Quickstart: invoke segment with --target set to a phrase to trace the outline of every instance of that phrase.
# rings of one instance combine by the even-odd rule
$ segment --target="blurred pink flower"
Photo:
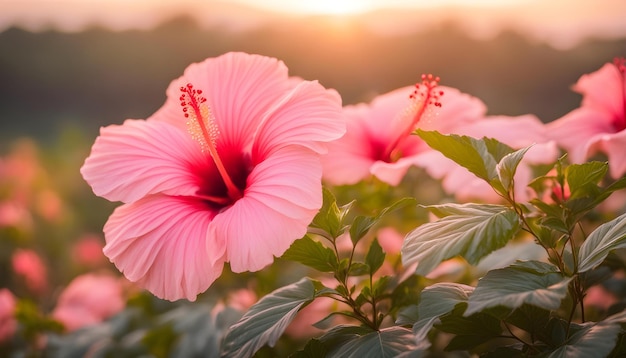
[[[166,104],[148,120],[127,120],[124,124],[103,128],[81,170],[83,176],[98,196],[125,203],[114,211],[104,228],[106,243],[104,253],[131,281],[137,282],[159,297],[171,300],[183,298],[194,301],[221,273],[224,262],[229,262],[233,272],[256,271],[269,264],[286,250],[294,240],[303,236],[322,202],[320,153],[326,152],[325,143],[343,135],[346,126],[341,115],[341,99],[335,91],[327,90],[318,83],[288,77],[286,65],[276,59],[241,53],[229,53],[188,67],[183,75],[168,87]]]
[[[558,144],[568,151],[569,160],[580,164],[598,152],[604,152],[608,157],[610,173],[613,178],[618,178],[626,173],[626,60],[622,58],[606,64],[595,72],[581,76],[573,89],[583,95],[582,106],[549,124],[549,131]]]
[[[515,198],[519,201],[526,201],[532,196],[531,190],[527,186],[534,177],[531,167],[533,165],[553,163],[558,157],[558,149],[555,142],[551,141],[547,137],[545,125],[533,115],[524,115],[519,117],[496,116],[488,117],[483,120],[460,126],[455,129],[454,133],[479,138],[486,137],[493,138],[517,150],[533,144],[518,167],[515,176]],[[499,203],[502,199],[486,182],[438,152],[430,151],[419,156],[416,160],[416,164],[424,168],[433,178],[443,179],[442,184],[445,191],[449,194],[454,194],[458,201],[479,201],[493,203]]]
[[[28,229],[32,228],[32,217],[27,209],[23,206],[13,201],[7,201],[5,202],[0,202],[0,227],[17,227],[21,228]]]
[[[121,311],[125,305],[125,301],[123,297],[121,284],[119,279],[104,275],[86,274],[77,277],[64,289],[59,298],[57,305],[52,313],[52,317],[62,323],[68,331],[73,331],[88,325],[97,324]]]
[[[72,255],[74,260],[81,265],[92,267],[97,267],[108,262],[102,251],[104,243],[100,237],[92,234],[87,234],[79,239],[73,246],[72,251]]]
[[[25,283],[27,288],[34,293],[40,294],[48,290],[47,274],[47,270],[45,265],[39,255],[34,251],[27,249],[17,249],[12,255],[12,267],[15,274],[25,279]]]
[[[422,152],[431,150],[419,137],[411,134],[417,128],[428,130],[436,130],[443,133],[451,133],[457,126],[483,118],[486,111],[484,104],[478,99],[462,93],[453,88],[438,86],[438,78],[424,77],[422,83],[416,84],[417,88],[406,87],[378,96],[369,105],[363,104],[347,106],[343,109],[347,120],[347,131],[345,136],[329,145],[329,155],[323,156],[324,178],[328,183],[335,185],[354,184],[373,175],[382,181],[396,186],[402,179],[410,167],[415,164],[415,157]]]
[[[385,227],[377,230],[377,235],[378,241],[384,252],[388,255],[396,255],[400,253],[405,236],[392,227]]]
[[[16,306],[16,300],[13,294],[7,288],[2,288],[0,291],[0,343],[4,342],[12,338],[17,328],[17,322],[14,315]]]

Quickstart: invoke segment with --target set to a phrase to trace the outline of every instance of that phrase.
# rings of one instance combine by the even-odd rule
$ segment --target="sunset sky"
[[[225,25],[233,29],[252,29],[256,26],[287,16],[329,15],[340,21],[344,19],[359,19],[377,31],[391,34],[404,31],[414,31],[445,20],[453,20],[466,27],[469,34],[479,37],[494,36],[502,27],[510,27],[558,47],[567,48],[587,37],[619,38],[626,37],[626,1],[622,0],[451,0],[234,0],[227,1],[213,0],[0,0],[0,31],[13,26],[39,31],[52,28],[67,31],[77,31],[96,24],[116,30],[137,29],[148,29],[175,15],[190,13],[203,25],[212,26],[216,24]],[[407,10],[420,10],[417,18],[414,13],[407,14]],[[405,10],[391,13],[389,9]]]

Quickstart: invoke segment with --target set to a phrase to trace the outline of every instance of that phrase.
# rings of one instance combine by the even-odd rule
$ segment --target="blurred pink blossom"
[[[377,235],[378,241],[384,252],[389,255],[396,255],[400,253],[405,236],[392,227],[383,227],[377,231]]]
[[[23,206],[13,201],[7,201],[5,202],[0,202],[0,227],[18,227],[26,229],[30,229],[32,226],[32,218],[29,211]]]
[[[369,105],[363,104],[345,106],[344,111],[347,121],[347,135],[329,145],[329,155],[323,156],[324,178],[328,183],[335,185],[354,184],[372,175],[391,185],[398,185],[419,154],[431,150],[418,136],[410,134],[416,129],[435,130],[444,133],[451,133],[458,126],[481,119],[486,111],[485,105],[478,99],[462,93],[453,88],[437,86],[436,81],[426,78],[424,83],[418,84],[417,95],[413,87],[404,87],[376,97]]]
[[[572,89],[583,95],[581,106],[549,124],[549,132],[559,145],[568,151],[569,159],[575,163],[581,163],[588,159],[598,152],[602,152],[608,156],[610,173],[613,178],[618,178],[626,173],[626,60],[622,58],[606,64],[598,70],[592,73],[583,75]]]
[[[346,126],[341,115],[341,99],[335,91],[327,90],[318,83],[288,77],[286,65],[276,59],[241,53],[230,53],[189,66],[167,89],[167,100],[163,107],[148,120],[128,120],[123,124],[103,128],[81,170],[82,175],[98,196],[125,203],[116,209],[104,227],[106,243],[104,253],[127,277],[162,298],[195,300],[197,295],[206,290],[221,273],[224,263],[228,261],[233,272],[257,271],[269,264],[286,250],[294,240],[304,235],[310,222],[322,204],[320,153],[326,152],[325,143],[343,135]]]
[[[78,239],[79,240],[72,246],[72,255],[74,260],[81,265],[89,267],[97,267],[107,263],[108,261],[102,251],[104,244],[103,240],[98,235],[88,234]]]
[[[68,331],[72,331],[88,325],[97,324],[121,311],[125,307],[125,302],[120,281],[112,276],[88,274],[77,277],[64,289],[60,296],[56,307],[52,313],[52,317],[62,323]]]
[[[34,251],[27,249],[17,249],[12,256],[12,266],[14,273],[24,279],[27,288],[34,293],[40,294],[48,290],[47,273],[47,269],[40,256]]]
[[[453,133],[478,138],[486,137],[493,138],[517,150],[530,145],[533,145],[526,154],[517,169],[515,177],[515,198],[519,201],[525,201],[531,199],[532,193],[527,186],[534,177],[531,166],[541,164],[548,164],[554,162],[558,155],[558,149],[555,142],[547,138],[545,125],[533,115],[525,115],[517,117],[497,116],[488,117],[479,121],[457,127]],[[417,165],[425,168],[428,173],[434,178],[441,179],[444,190],[450,194],[454,194],[457,200],[464,202],[471,201],[479,201],[493,203],[499,203],[502,199],[486,182],[438,152],[430,151],[419,156],[416,160]]]
[[[7,288],[2,288],[0,291],[0,343],[4,342],[12,338],[17,328],[17,322],[14,315],[16,306],[16,300],[13,294]]]

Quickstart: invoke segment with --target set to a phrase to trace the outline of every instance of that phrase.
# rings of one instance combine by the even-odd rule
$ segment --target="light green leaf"
[[[509,191],[513,189],[513,179],[518,166],[521,161],[526,153],[532,146],[529,146],[505,155],[496,167],[497,172],[500,182],[506,191]]]
[[[506,268],[489,271],[484,277],[480,279],[476,288],[469,300],[468,307],[464,315],[468,316],[485,309],[502,306],[514,309],[520,307],[525,303],[549,310],[557,310],[560,306],[561,302],[568,292],[568,285],[572,278],[566,278],[562,274],[554,272],[540,272],[532,270],[532,266],[511,266]]]
[[[616,345],[619,333],[621,332],[621,324],[626,323],[626,311],[608,317],[604,320],[597,323],[587,323],[570,337],[564,345],[550,353],[547,357],[552,358],[587,357],[594,358],[603,358],[608,356]]]
[[[401,353],[417,349],[413,335],[410,330],[397,326],[393,326],[376,331],[373,331],[364,335],[354,335],[351,339],[344,342],[338,347],[334,349],[329,353],[328,357],[351,358],[384,357],[396,357]]]
[[[280,288],[265,296],[248,310],[239,321],[230,327],[224,339],[221,355],[223,357],[250,357],[265,345],[274,346],[284,331],[300,309],[312,301],[317,296],[313,281],[306,277],[293,284]]]
[[[349,211],[353,203],[347,204],[341,207],[337,207],[336,198],[328,189],[323,188],[323,204],[322,206],[312,221],[309,228],[310,233],[318,234],[326,237],[331,240],[340,236],[345,229],[345,225],[344,220],[346,215]]]
[[[439,319],[439,317],[452,311],[457,304],[463,302],[467,302],[471,294],[474,290],[474,287],[462,284],[442,282],[427,287],[422,291],[417,310],[417,316],[418,320],[413,326],[413,331],[416,337],[416,340],[420,346],[428,346],[427,335],[430,330]]]
[[[338,260],[333,250],[324,246],[319,242],[314,240],[307,236],[295,241],[287,251],[283,254],[282,258],[288,260],[298,262],[322,272],[335,272],[338,266]]]
[[[596,228],[587,238],[581,246],[578,255],[579,266],[578,269],[579,272],[585,272],[590,270],[602,263],[609,253],[613,250],[626,247],[626,213]]]
[[[424,224],[408,234],[405,239],[401,252],[403,264],[407,266],[413,263],[418,263],[416,273],[420,275],[426,275],[442,261],[460,255],[466,259],[470,264],[476,264],[489,253],[506,245],[508,241],[512,239],[519,229],[519,216],[512,210],[504,206],[492,205],[464,204],[445,204],[426,207],[433,213],[443,218],[435,222]]]

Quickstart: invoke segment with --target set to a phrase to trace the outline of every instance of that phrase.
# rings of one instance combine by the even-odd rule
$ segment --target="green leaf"
[[[497,164],[496,168],[499,180],[502,185],[507,192],[511,191],[513,188],[514,176],[518,166],[521,161],[526,153],[532,146],[528,146],[512,153],[510,153],[504,156],[501,161]],[[508,193],[501,193],[506,195]]]
[[[497,173],[496,169],[497,161],[491,153],[501,153],[507,150],[505,145],[493,140],[490,141],[477,139],[471,137],[452,134],[448,135],[444,135],[436,131],[426,131],[419,129],[416,132],[430,147],[440,152],[445,156],[467,169],[478,177],[490,183],[493,179],[497,178]],[[508,147],[509,153],[514,151]]]
[[[476,264],[489,253],[506,245],[519,230],[519,216],[512,210],[504,206],[492,205],[464,204],[447,204],[426,207],[433,213],[443,218],[435,222],[424,224],[411,232],[406,236],[402,249],[402,261],[405,266],[415,263],[419,263],[416,273],[420,275],[426,275],[436,267],[441,261],[460,255],[466,259],[470,264]]]
[[[609,253],[613,250],[626,247],[626,213],[600,226],[593,231],[582,244],[578,253],[578,259],[579,263],[578,272],[584,272],[589,271],[602,263]]]
[[[372,275],[381,267],[384,262],[385,258],[385,254],[377,239],[374,239],[370,247],[365,259],[366,264],[370,267],[370,275]]]
[[[413,326],[413,331],[416,337],[416,340],[420,346],[427,344],[427,334],[433,326],[439,319],[439,317],[452,311],[458,303],[467,302],[471,294],[474,290],[474,287],[462,284],[442,282],[427,287],[422,291],[417,310],[417,315],[419,319]]]
[[[572,164],[565,168],[565,175],[570,191],[570,199],[592,195],[596,194],[598,190],[597,184],[604,178],[608,169],[608,163],[593,161],[581,164]]]
[[[369,265],[359,262],[352,262],[349,272],[349,276],[358,276],[370,274],[371,270],[369,266]]]
[[[309,237],[307,236],[295,241],[287,251],[283,254],[282,258],[288,260],[298,262],[322,272],[336,272],[338,265],[338,260],[334,251]]]
[[[617,343],[618,336],[622,330],[620,325],[626,322],[626,311],[608,317],[604,320],[597,323],[589,323],[583,324],[581,329],[577,330],[567,341],[564,345],[550,353],[547,357],[552,358],[583,357],[600,358],[607,357]]]
[[[355,245],[368,233],[370,229],[382,219],[382,217],[388,213],[409,205],[413,205],[416,203],[416,199],[407,197],[399,200],[388,207],[384,208],[374,217],[358,216],[355,218],[350,228],[350,238],[354,245]]]
[[[468,316],[464,315],[467,303],[463,302],[456,305],[452,311],[440,317],[440,323],[435,325],[436,328],[444,332],[451,333],[456,335],[445,348],[446,351],[465,350],[470,350],[492,339],[501,335],[502,331],[500,319],[484,313],[478,313]]]
[[[310,279],[305,277],[293,284],[280,288],[265,296],[248,310],[239,321],[230,327],[224,339],[221,355],[223,357],[250,357],[264,345],[274,346],[284,331],[300,309],[312,301],[317,296],[314,284]]]
[[[568,285],[572,278],[565,278],[562,274],[554,272],[543,272],[531,269],[530,266],[523,267],[517,266],[510,266],[506,268],[492,270],[479,280],[478,284],[470,299],[465,315],[470,315],[488,308],[503,306],[513,309],[520,307],[525,303],[549,310],[555,310],[559,308],[562,300],[568,294]],[[539,263],[545,265],[549,264]]]
[[[309,232],[322,235],[330,239],[334,239],[340,236],[345,229],[344,220],[352,205],[352,203],[346,204],[340,208],[337,205],[335,196],[327,189],[323,187],[323,204],[310,225]]]
[[[317,339],[311,339],[305,346],[302,350],[298,351],[293,354],[288,357],[290,358],[312,358],[325,357],[327,354],[327,350],[325,346]]]
[[[372,331],[364,335],[355,335],[330,351],[328,357],[351,358],[384,357],[396,357],[401,353],[413,350],[417,348],[412,331],[398,326],[393,326],[376,331]]]

